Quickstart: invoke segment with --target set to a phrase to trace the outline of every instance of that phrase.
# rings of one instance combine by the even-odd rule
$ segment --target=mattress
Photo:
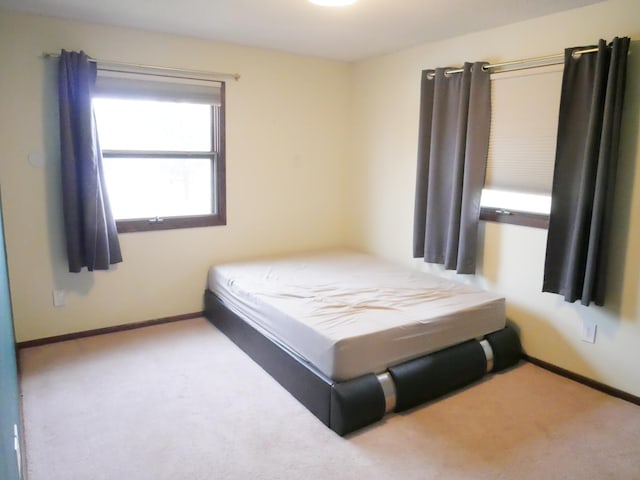
[[[348,251],[326,251],[286,257],[211,266],[208,276],[208,287],[231,310],[250,323],[265,335],[289,350],[332,380],[344,381],[369,373],[382,373],[389,367],[501,329],[505,326],[505,301],[502,297],[471,286],[395,265],[365,254]]]

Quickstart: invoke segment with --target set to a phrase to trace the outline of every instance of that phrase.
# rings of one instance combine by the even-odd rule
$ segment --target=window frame
[[[225,125],[226,111],[225,104],[226,98],[224,81],[218,81],[220,85],[220,98],[219,115],[215,115],[216,106],[210,104],[212,119],[212,126],[211,131],[212,139],[212,150],[208,152],[181,151],[102,150],[102,158],[115,158],[119,157],[136,158],[209,158],[212,163],[212,196],[211,200],[214,207],[215,213],[200,215],[186,215],[162,217],[126,219],[115,219],[118,233],[130,233],[204,227],[226,225],[226,130]],[[127,98],[114,96],[110,98]],[[96,95],[100,98],[104,95]]]
[[[480,214],[480,220],[501,223],[505,223],[515,225],[526,226],[536,228],[547,229],[549,224],[549,215],[547,214],[535,213],[503,209],[504,208],[481,207]]]

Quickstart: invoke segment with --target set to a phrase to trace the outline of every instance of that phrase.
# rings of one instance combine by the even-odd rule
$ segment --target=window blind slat
[[[523,71],[492,74],[492,118],[485,187],[494,189],[546,194],[550,194],[552,186],[562,74],[562,66],[552,66]]]

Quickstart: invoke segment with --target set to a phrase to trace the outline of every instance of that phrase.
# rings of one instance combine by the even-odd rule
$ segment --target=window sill
[[[205,215],[193,216],[171,217],[148,219],[116,220],[116,224],[118,233],[122,233],[143,232],[165,230],[227,225],[225,215],[217,215]]]
[[[525,226],[536,228],[547,229],[549,224],[549,216],[545,214],[530,213],[497,209],[481,208],[480,220],[502,223]]]

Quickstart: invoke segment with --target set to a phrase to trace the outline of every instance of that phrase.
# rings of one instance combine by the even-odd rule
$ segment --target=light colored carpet
[[[27,349],[20,352],[29,480],[296,479],[636,479],[640,478],[640,408],[565,379],[525,362],[505,373],[489,376],[479,384],[403,414],[397,414],[343,439],[330,431],[205,319],[197,319]]]

